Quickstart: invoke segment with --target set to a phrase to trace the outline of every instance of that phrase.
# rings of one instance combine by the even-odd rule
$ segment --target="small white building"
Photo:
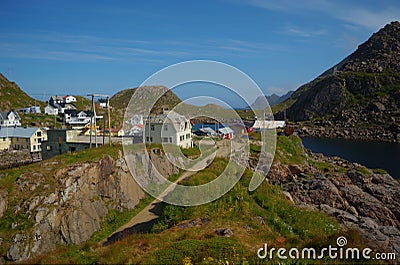
[[[218,134],[221,138],[230,140],[233,139],[233,130],[229,127],[222,127],[224,128],[219,128],[217,131]]]
[[[4,111],[0,111],[0,127],[10,127],[21,126],[21,119],[17,112],[11,111],[6,112]]]
[[[44,114],[51,115],[58,115],[59,111],[58,112],[58,108],[56,108],[50,105],[48,105],[47,107],[46,105],[44,112],[46,113]]]
[[[185,148],[189,148],[193,146],[192,137],[192,124],[188,118],[173,111],[169,111],[169,112],[153,117],[147,120],[145,125],[143,126],[144,128],[143,136],[146,143],[158,143],[173,144]]]
[[[77,102],[76,98],[74,96],[66,95],[67,96],[63,96],[63,103],[68,103],[66,104]]]
[[[41,113],[41,109],[40,106],[30,106],[28,107],[19,109],[19,111],[26,114],[31,113]]]
[[[285,121],[281,121],[277,120],[278,121],[272,120],[256,120],[253,126],[254,131],[260,131],[264,130],[281,128],[285,127]]]

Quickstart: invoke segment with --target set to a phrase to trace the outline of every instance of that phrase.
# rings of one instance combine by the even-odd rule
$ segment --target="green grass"
[[[384,169],[378,168],[376,168],[372,170],[374,172],[372,173],[379,174],[388,174],[388,172]]]
[[[282,136],[278,136],[277,139],[277,146],[275,154],[275,158],[285,164],[291,164],[289,163],[299,164],[303,163],[306,159],[306,158],[302,149],[301,138],[300,138],[296,136],[288,136],[290,137]]]
[[[181,148],[182,153],[187,157],[193,159],[198,158],[201,154],[199,147],[195,146],[197,147],[187,148]]]

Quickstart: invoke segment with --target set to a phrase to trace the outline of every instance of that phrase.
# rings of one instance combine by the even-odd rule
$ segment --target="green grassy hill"
[[[45,107],[45,103],[30,97],[30,96],[23,91],[17,84],[8,80],[5,76],[0,73],[0,110],[4,111],[13,110],[15,111],[21,108],[30,106],[35,104],[35,102],[37,106]]]

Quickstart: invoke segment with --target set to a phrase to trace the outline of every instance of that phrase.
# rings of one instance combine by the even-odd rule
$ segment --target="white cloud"
[[[300,36],[298,37],[303,37],[307,38],[312,37],[324,35],[327,33],[326,30],[320,30],[304,29],[300,29],[296,27],[290,27],[286,29],[285,33],[291,35]]]
[[[356,4],[349,1],[307,0],[302,1],[288,0],[273,1],[263,0],[252,0],[248,1],[243,1],[243,3],[247,3],[254,6],[270,10],[291,13],[318,12],[352,25],[363,27],[369,30],[376,31],[391,21],[400,19],[400,7],[397,1],[385,1],[375,2],[374,4],[380,3],[382,6],[378,9],[372,5],[368,5],[367,1]]]

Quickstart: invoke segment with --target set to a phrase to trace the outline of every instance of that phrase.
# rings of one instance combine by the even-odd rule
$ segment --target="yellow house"
[[[23,127],[10,127],[6,128],[0,128],[0,144],[1,150],[7,149],[12,150],[28,150],[31,152],[41,152],[41,143],[44,137],[44,132],[39,128],[31,127],[33,128]]]

